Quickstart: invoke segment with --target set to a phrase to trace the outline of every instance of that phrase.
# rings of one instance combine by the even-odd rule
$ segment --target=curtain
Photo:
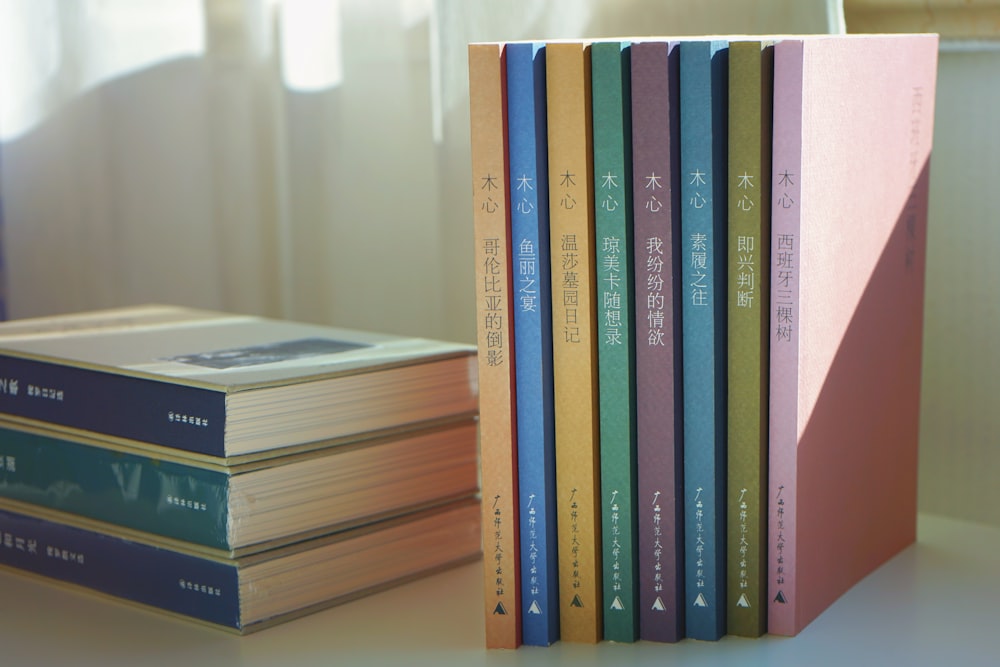
[[[643,0],[515,0],[483,2],[445,0],[0,0],[0,201],[1,305],[12,318],[155,301],[472,342],[475,336],[468,132],[466,46],[469,41],[712,32],[826,32],[835,22],[826,2],[714,0],[696,3]]]

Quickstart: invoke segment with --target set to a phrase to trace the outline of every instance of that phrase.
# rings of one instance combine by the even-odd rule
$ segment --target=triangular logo
[[[610,609],[618,611],[623,611],[625,608],[620,596],[616,596],[612,602]]]
[[[537,601],[532,601],[532,602],[528,609],[529,614],[541,615],[542,611],[540,606]]]
[[[738,607],[746,608],[750,608],[750,603],[746,595],[747,594],[742,594],[736,603]]]
[[[498,603],[494,609],[493,614],[496,615],[507,615],[507,611],[502,602],[498,602]]]
[[[707,600],[703,594],[699,594],[694,601],[694,606],[706,608],[709,606]]]
[[[774,599],[775,602],[782,604],[786,604],[787,600],[783,592],[784,591],[779,591]]]
[[[657,597],[653,604],[651,608],[654,611],[666,611],[665,605],[661,597]]]
[[[574,607],[583,608],[584,606],[583,602],[579,595],[575,595],[571,602],[571,606]]]

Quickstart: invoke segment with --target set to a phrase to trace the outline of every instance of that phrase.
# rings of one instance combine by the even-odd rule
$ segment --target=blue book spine
[[[241,629],[238,571],[234,565],[159,548],[153,546],[11,512],[0,510],[0,564],[138,603],[230,628]]]
[[[221,391],[90,369],[0,354],[0,413],[50,424],[215,456],[225,456],[224,446],[226,393]]]
[[[685,543],[686,632],[689,637],[714,641],[726,633],[726,440],[727,302],[725,296],[727,257],[727,66],[728,45],[726,41],[693,41],[680,43],[682,291],[682,341],[684,408]]]
[[[546,124],[545,56],[543,44],[517,43],[507,45],[507,63],[509,178],[511,193],[512,256],[513,260],[515,361],[519,491],[523,642],[529,645],[547,646],[559,639],[555,472],[551,303]]]

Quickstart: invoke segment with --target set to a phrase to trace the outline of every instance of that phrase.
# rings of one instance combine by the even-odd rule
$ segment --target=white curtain
[[[643,0],[505,0],[0,0],[0,246],[7,317],[22,317],[151,301],[157,301],[468,341],[474,341],[466,60],[468,41],[711,32],[825,32],[832,26],[826,2],[717,0],[696,3]]]

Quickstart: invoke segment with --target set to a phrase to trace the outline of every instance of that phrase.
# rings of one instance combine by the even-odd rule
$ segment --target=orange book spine
[[[599,497],[599,414],[597,372],[595,295],[596,291],[592,126],[590,75],[590,47],[584,43],[555,43],[546,45],[549,170],[554,402],[555,408],[556,471],[561,639],[569,641],[596,642],[602,639],[601,536]]]
[[[486,644],[488,648],[515,648],[521,644],[522,632],[518,562],[519,542],[512,310],[512,279],[510,255],[510,212],[507,182],[506,102],[504,50],[502,44],[470,44],[469,49],[470,118],[474,232],[479,390],[479,409]]]

